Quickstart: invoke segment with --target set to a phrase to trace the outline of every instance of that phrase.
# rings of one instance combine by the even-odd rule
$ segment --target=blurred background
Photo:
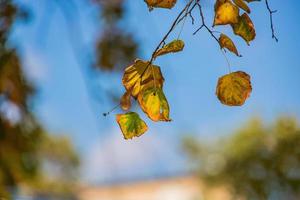
[[[191,35],[200,25],[198,13],[194,14],[194,26],[188,17],[180,38],[186,42],[185,51],[160,58],[155,63],[160,66],[166,80],[164,90],[170,104],[172,123],[156,123],[146,120],[149,130],[145,135],[125,142],[113,115],[123,112],[117,109],[105,118],[102,114],[116,105],[124,91],[121,81],[123,69],[137,58],[148,60],[153,50],[166,32],[186,1],[180,0],[172,10],[156,9],[150,12],[143,0],[0,0],[0,199],[38,199],[132,200],[300,200],[300,93],[299,36],[300,3],[295,1],[270,1],[271,7],[279,10],[274,16],[275,29],[280,43],[272,40],[268,14],[264,1],[252,3],[251,17],[256,27],[257,37],[249,47],[239,38],[233,36],[242,58],[227,53],[233,71],[244,70],[252,76],[253,94],[243,107],[227,107],[222,105],[215,96],[217,78],[227,73],[227,64],[216,43],[204,29],[195,36]],[[207,25],[212,24],[214,13],[214,1],[202,0]],[[218,30],[232,36],[231,27],[217,27]],[[181,31],[179,26],[170,37],[170,42]],[[136,105],[133,110],[146,117]]]

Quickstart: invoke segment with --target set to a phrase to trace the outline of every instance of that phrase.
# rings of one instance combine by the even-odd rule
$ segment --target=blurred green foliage
[[[39,195],[44,195],[71,196],[74,188],[70,187],[76,178],[75,172],[79,163],[79,159],[70,141],[66,138],[47,134],[35,118],[31,111],[31,100],[35,92],[34,88],[25,77],[23,71],[17,50],[9,42],[9,37],[14,23],[18,20],[25,20],[28,16],[25,10],[17,6],[10,0],[1,0],[0,3],[0,199],[5,198],[9,199],[18,194],[23,190],[34,196]]]
[[[193,137],[185,138],[184,143],[184,148],[191,160],[201,179],[209,184],[216,185],[223,185],[227,186],[231,189],[234,199],[261,200],[293,200],[300,199],[300,127],[296,119],[287,117],[283,117],[278,119],[275,123],[269,126],[264,125],[260,119],[254,119],[233,134],[215,143],[206,144],[199,142]]]

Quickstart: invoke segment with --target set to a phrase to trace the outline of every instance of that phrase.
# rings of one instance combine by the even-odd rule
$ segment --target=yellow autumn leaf
[[[221,34],[219,39],[219,43],[221,47],[221,48],[225,48],[234,53],[238,56],[239,56],[239,54],[235,45],[231,39],[226,35],[225,34]]]
[[[169,117],[169,105],[167,100],[162,90],[163,89],[153,87],[145,90],[139,94],[138,99],[139,104],[142,109],[148,116],[151,120],[156,121],[172,121]]]
[[[215,7],[215,11],[214,26],[216,25],[220,25],[233,24],[238,22],[239,12],[239,8],[230,1],[227,0],[227,1],[222,0],[221,2],[220,0],[216,2]]]
[[[157,56],[165,55],[165,54],[178,52],[183,50],[185,44],[184,43],[182,40],[175,40],[167,44],[160,49],[154,54],[154,58],[159,57]]]
[[[126,92],[125,92],[121,98],[120,103],[122,109],[126,111],[128,111],[131,107],[131,102],[130,97],[131,99],[131,95],[128,91]]]
[[[125,139],[131,139],[134,137],[138,137],[144,134],[148,129],[148,128],[145,122],[141,119],[137,113],[133,112],[129,112],[125,114],[117,114],[116,116],[116,120],[119,125]]]
[[[164,80],[164,79],[161,72],[160,67],[153,65],[146,61],[144,61],[137,59],[134,64],[126,68],[122,79],[122,82],[127,91],[136,99],[138,95],[143,88],[151,87],[156,86],[154,87],[162,88]]]
[[[216,0],[214,7],[214,11],[216,12],[218,10],[219,6],[225,3],[226,2],[231,1],[229,0]]]
[[[248,13],[252,12],[251,11],[247,4],[244,0],[233,0],[234,3],[239,7]]]
[[[238,23],[234,24],[232,24],[232,27],[235,34],[241,36],[247,43],[249,46],[249,42],[255,39],[256,34],[255,30],[254,25],[251,20],[249,16],[245,13],[239,17]]]
[[[171,9],[176,4],[177,0],[144,0],[147,4],[151,11],[154,7],[161,8],[166,8]]]
[[[229,106],[240,106],[244,104],[246,100],[250,95],[251,91],[252,93],[252,88],[251,84],[250,77],[247,73],[241,71],[237,71],[226,75],[220,78],[219,78],[216,90],[216,94],[218,98],[221,102],[222,103]]]

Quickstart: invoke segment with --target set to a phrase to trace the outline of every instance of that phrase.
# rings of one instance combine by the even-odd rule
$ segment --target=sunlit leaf
[[[232,24],[232,27],[235,34],[241,36],[247,43],[249,46],[249,42],[255,39],[256,34],[254,26],[249,16],[245,13],[239,17],[238,23],[234,24]]]
[[[120,103],[122,109],[126,111],[128,111],[131,107],[131,102],[130,97],[131,99],[131,94],[129,92],[125,92],[121,98]]]
[[[156,86],[154,87],[162,88],[164,80],[164,79],[161,72],[160,67],[153,65],[148,62],[137,59],[134,64],[126,68],[123,77],[122,82],[127,91],[136,99],[138,95],[143,88],[151,87]]]
[[[129,112],[125,114],[117,114],[116,116],[116,120],[118,123],[120,127],[122,132],[125,139],[131,139],[134,137],[138,137],[145,133],[148,129],[148,128],[145,122],[141,119],[137,113],[133,112]]]
[[[221,34],[219,39],[219,43],[221,47],[221,48],[225,48],[234,53],[238,56],[239,56],[239,54],[235,45],[231,39],[226,35],[225,34]]]
[[[244,104],[246,100],[250,95],[251,91],[252,93],[252,88],[251,84],[250,77],[247,73],[241,71],[237,71],[226,75],[220,78],[219,78],[216,91],[216,94],[221,102],[222,103],[226,105],[233,106],[240,106]]]
[[[144,0],[147,4],[151,11],[154,7],[160,8],[164,8],[171,9],[176,4],[177,0]]]
[[[221,1],[217,1],[215,5],[215,12],[214,25],[220,25],[233,24],[238,22],[239,12],[239,8],[230,1],[226,1],[222,0]]]
[[[183,50],[185,44],[184,43],[182,40],[175,40],[167,44],[162,48],[157,51],[154,56],[155,57],[156,57],[170,53],[173,53],[178,52]]]
[[[151,120],[156,121],[172,121],[169,117],[169,105],[167,100],[162,90],[163,89],[153,87],[145,90],[139,94],[138,99],[139,104],[142,109],[148,116]]]
[[[251,11],[247,4],[246,4],[244,0],[233,0],[234,3],[239,7],[248,13],[252,12]]]

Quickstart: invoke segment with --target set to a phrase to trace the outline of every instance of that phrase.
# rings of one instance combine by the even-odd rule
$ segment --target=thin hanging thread
[[[120,106],[120,103],[118,104],[109,111],[110,112],[103,113],[103,116],[107,116],[116,109]]]
[[[221,50],[221,51],[223,55],[224,56],[227,63],[228,68],[229,72],[230,74],[231,72],[231,66],[229,61],[225,53],[224,53],[222,49]]]
[[[177,40],[179,39],[183,30],[186,20],[186,19],[188,15],[187,16],[188,11],[188,7],[187,9],[186,12],[185,16],[186,15],[184,18],[183,22],[178,35]]]

